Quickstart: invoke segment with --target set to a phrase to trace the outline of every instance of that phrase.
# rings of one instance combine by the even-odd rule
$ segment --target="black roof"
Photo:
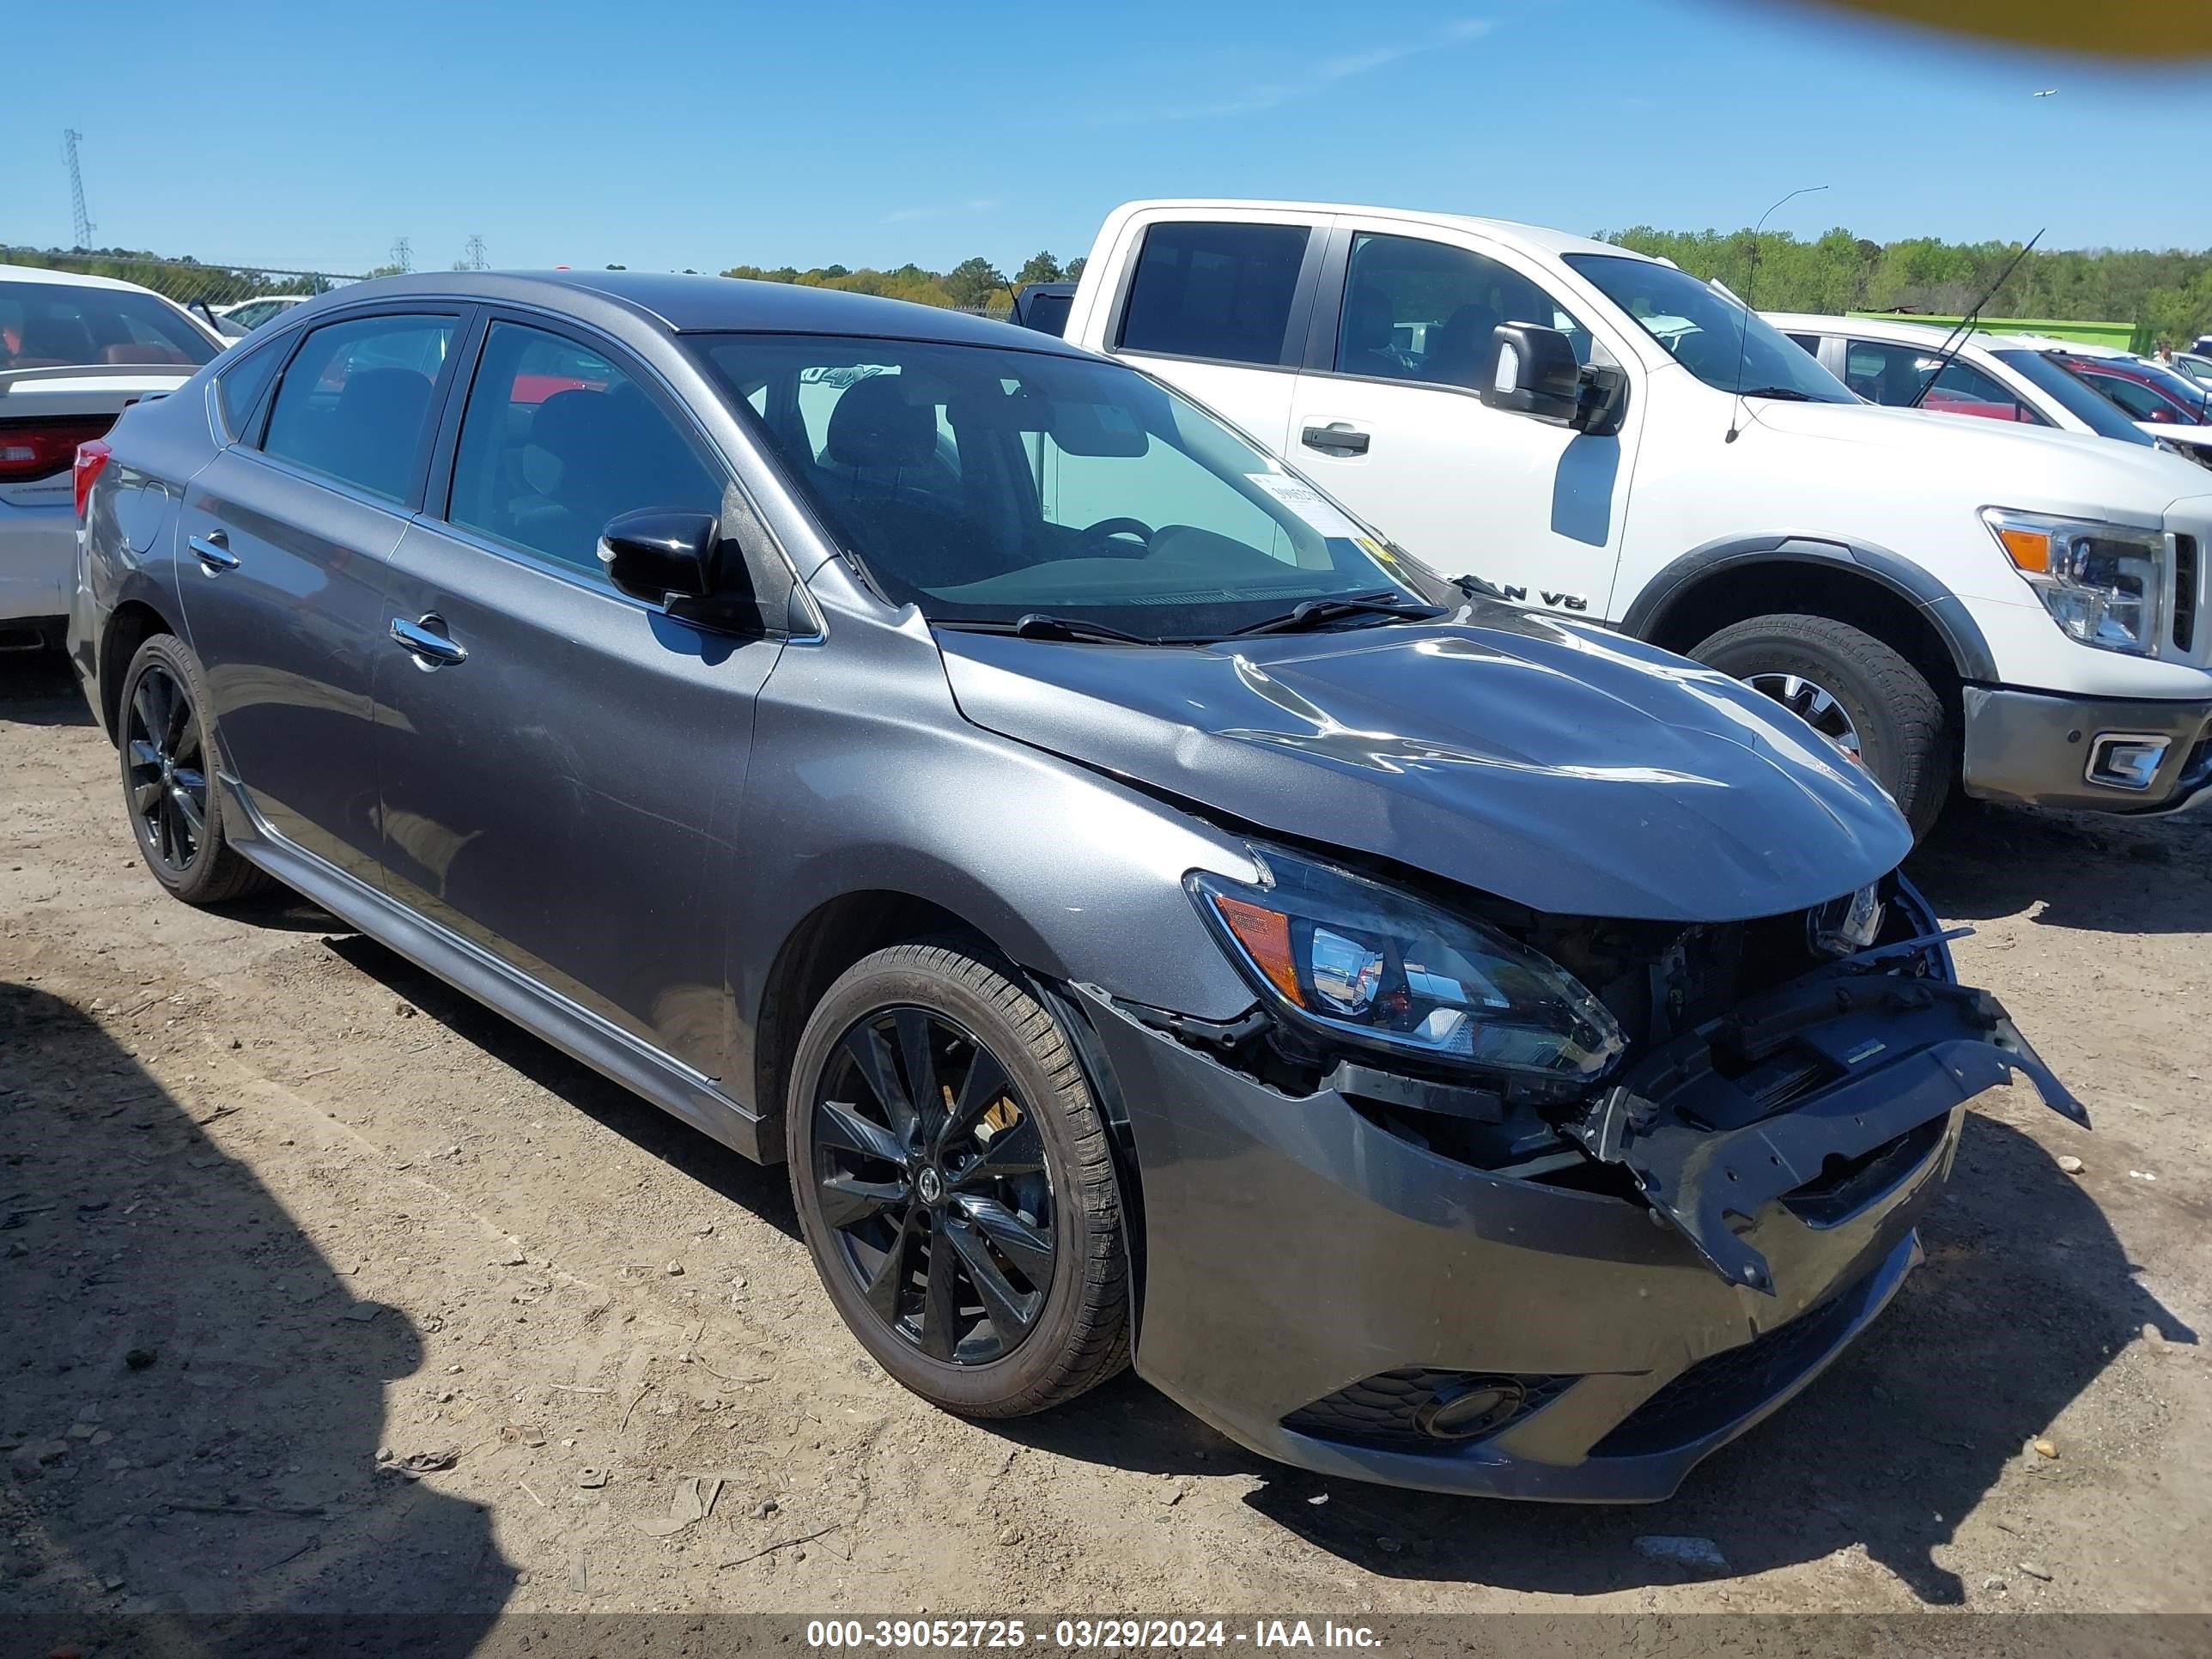
[[[1083,354],[1035,331],[954,310],[834,289],[711,276],[633,271],[556,270],[532,272],[427,272],[375,279],[337,290],[340,300],[428,295],[533,302],[564,310],[583,294],[611,300],[676,331],[760,331],[846,335],[996,345]]]

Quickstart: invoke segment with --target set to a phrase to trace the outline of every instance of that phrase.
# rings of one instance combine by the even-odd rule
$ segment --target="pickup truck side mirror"
[[[1526,323],[1506,323],[1494,329],[1495,362],[1490,379],[1478,389],[1481,402],[1494,409],[1528,415],[1554,424],[1571,424],[1580,404],[1581,368],[1570,340],[1559,330]]]

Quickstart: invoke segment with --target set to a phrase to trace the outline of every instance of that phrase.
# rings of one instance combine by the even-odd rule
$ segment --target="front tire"
[[[1063,1403],[1115,1374],[1127,1361],[1129,1320],[1127,1262],[1109,1133],[1071,1045],[1051,1013],[1000,968],[952,945],[913,943],[867,956],[834,982],[808,1019],[796,1053],[787,1107],[789,1164],[799,1224],[825,1288],[848,1327],[890,1376],[932,1403],[962,1414],[987,1418],[1025,1415]]]
[[[221,789],[215,775],[215,731],[202,670],[189,647],[173,635],[155,635],[143,641],[126,672],[116,720],[125,804],[147,868],[173,897],[199,907],[228,902],[276,886],[272,879],[245,860],[228,842]]]
[[[1852,751],[1896,801],[1917,841],[1939,817],[1949,790],[1953,769],[1944,702],[1923,675],[1892,647],[1859,629],[1826,617],[1780,613],[1752,618],[1718,630],[1691,650],[1690,656],[1763,690]]]

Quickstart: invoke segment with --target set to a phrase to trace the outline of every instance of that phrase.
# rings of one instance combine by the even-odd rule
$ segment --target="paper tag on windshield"
[[[1304,482],[1283,474],[1265,473],[1248,475],[1249,480],[1283,504],[1324,538],[1359,539],[1362,532],[1334,506]]]

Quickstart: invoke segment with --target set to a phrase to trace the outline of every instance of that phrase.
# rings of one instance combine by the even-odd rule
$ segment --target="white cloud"
[[[1103,123],[1121,125],[1152,122],[1178,122],[1249,115],[1273,109],[1317,94],[1337,83],[1359,77],[1427,51],[1464,45],[1488,34],[1496,25],[1489,19],[1465,19],[1443,26],[1417,42],[1378,47],[1320,59],[1298,75],[1288,78],[1250,85],[1224,97],[1185,104],[1127,108],[1107,112],[1099,118]]]

